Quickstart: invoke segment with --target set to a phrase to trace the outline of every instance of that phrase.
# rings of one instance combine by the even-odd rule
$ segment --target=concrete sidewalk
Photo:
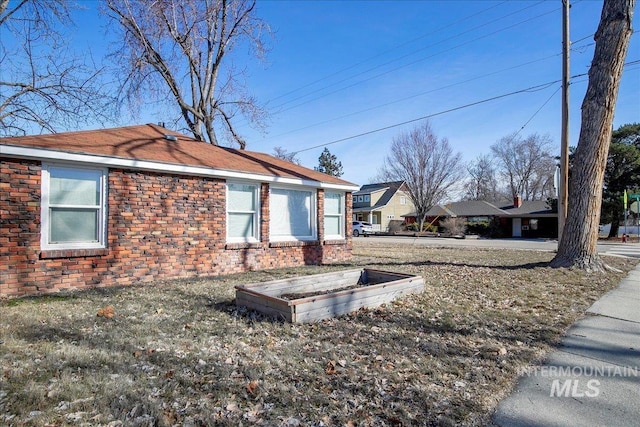
[[[500,402],[492,420],[494,425],[503,427],[534,426],[640,426],[640,264],[615,289],[607,293],[587,310],[587,316],[574,324],[570,329],[558,350],[551,353],[543,366],[533,367],[521,377],[513,393]]]

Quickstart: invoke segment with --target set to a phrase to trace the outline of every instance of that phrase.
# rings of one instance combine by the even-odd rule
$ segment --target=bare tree
[[[109,107],[111,99],[101,90],[100,71],[94,65],[79,58],[69,51],[66,39],[62,31],[71,27],[70,9],[66,0],[23,0],[14,2],[0,0],[0,67],[2,71],[0,79],[0,134],[8,136],[47,131],[54,132],[60,129],[78,128],[78,123],[88,123],[93,120],[108,121],[112,119],[114,109]]]
[[[606,267],[597,252],[597,241],[601,208],[604,177],[612,131],[613,116],[624,63],[632,31],[631,26],[635,0],[604,0],[600,23],[594,37],[596,42],[593,60],[589,72],[589,81],[582,107],[581,128],[577,146],[575,151],[569,185],[569,202],[567,212],[567,218],[557,253],[550,265],[554,267],[574,267],[590,271],[603,271]]]
[[[491,151],[497,162],[501,175],[507,184],[511,197],[520,196],[525,200],[543,200],[553,194],[553,175],[555,171],[555,161],[549,150],[552,142],[550,137],[533,134],[523,139],[514,134],[501,139],[490,147]]]
[[[394,139],[379,175],[387,181],[403,181],[407,184],[409,196],[414,204],[421,231],[426,219],[427,212],[434,206],[444,200],[457,182],[463,177],[464,173],[460,153],[455,153],[446,138],[438,139],[428,121],[424,124],[398,136]]]
[[[498,183],[496,175],[496,169],[494,165],[493,160],[489,155],[480,155],[466,167],[469,177],[465,184],[465,192],[464,197],[468,200],[497,200],[502,197],[498,188]]]
[[[447,217],[439,222],[440,226],[448,233],[452,236],[464,236],[466,231],[466,222],[464,218],[456,217]]]
[[[285,149],[279,146],[275,147],[274,148],[273,156],[280,159],[296,164],[300,165],[300,160],[296,157],[296,153],[294,152],[289,152]]]
[[[253,125],[261,125],[265,114],[254,98],[248,95],[244,89],[243,72],[235,69],[231,54],[236,48],[245,47],[261,58],[265,51],[264,39],[268,26],[255,16],[255,0],[159,0],[151,2],[140,0],[106,0],[107,13],[123,30],[123,45],[115,55],[125,73],[121,92],[131,107],[142,99],[150,96],[178,107],[180,112],[179,116],[196,139],[218,144],[216,129],[223,131],[226,136],[242,148],[246,145],[233,123],[238,115],[247,118]]]

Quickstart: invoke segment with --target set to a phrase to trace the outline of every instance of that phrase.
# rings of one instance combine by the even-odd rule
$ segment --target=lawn
[[[511,391],[520,369],[539,362],[558,340],[569,325],[579,318],[593,301],[618,283],[636,262],[622,258],[605,258],[623,273],[592,274],[545,267],[554,254],[542,252],[378,245],[359,238],[354,243],[354,262],[341,265],[266,271],[196,280],[184,280],[5,301],[0,304],[0,356],[2,371],[0,394],[0,425],[168,426],[173,425],[361,426],[486,425],[498,401]],[[286,324],[234,306],[234,285],[350,268],[354,266],[421,274],[427,283],[425,292],[380,307],[312,324]]]

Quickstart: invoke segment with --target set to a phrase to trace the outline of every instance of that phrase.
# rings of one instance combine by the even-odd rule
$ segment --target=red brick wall
[[[14,296],[102,286],[137,284],[170,278],[204,276],[238,273],[244,271],[346,261],[351,257],[351,240],[347,226],[347,240],[332,242],[302,242],[268,243],[269,224],[268,184],[262,183],[261,202],[260,244],[226,244],[225,213],[225,181],[213,178],[169,175],[113,169],[109,170],[107,248],[95,250],[40,251],[40,162],[3,159],[0,168],[0,296]],[[323,205],[323,191],[318,191],[318,213]],[[350,195],[344,224],[350,224]]]

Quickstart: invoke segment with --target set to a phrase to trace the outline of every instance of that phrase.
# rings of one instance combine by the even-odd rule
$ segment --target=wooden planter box
[[[349,313],[364,307],[373,308],[401,296],[416,293],[421,293],[424,289],[424,279],[420,276],[369,269],[350,270],[236,286],[236,305],[247,307],[268,315],[272,315],[293,323],[306,323]]]

